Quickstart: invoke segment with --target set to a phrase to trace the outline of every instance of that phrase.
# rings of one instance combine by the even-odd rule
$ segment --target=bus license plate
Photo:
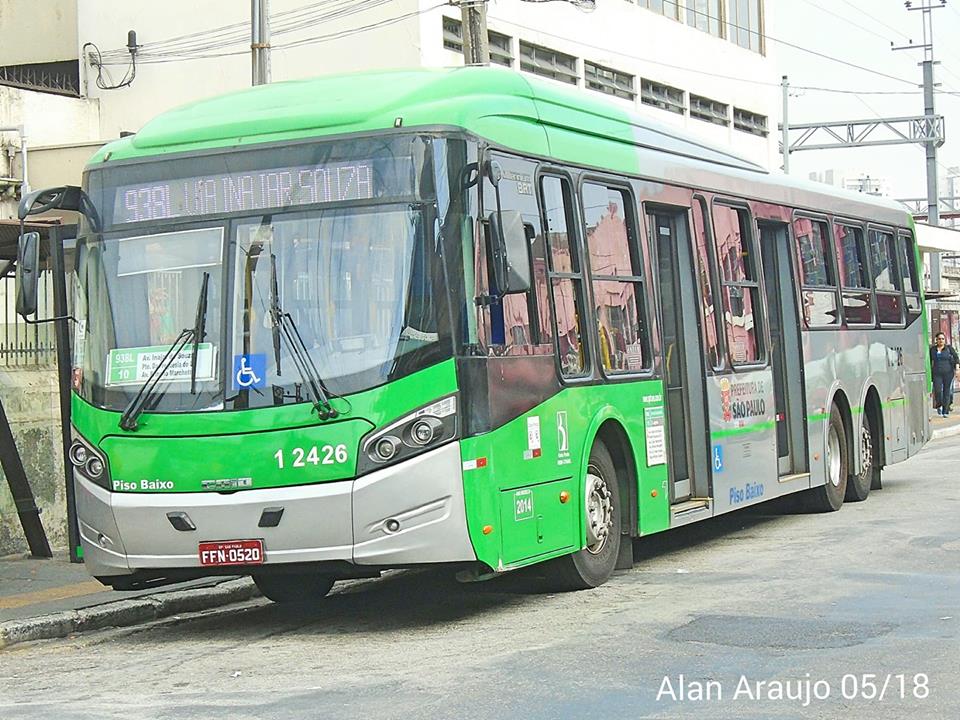
[[[251,539],[249,540],[214,541],[199,543],[199,558],[201,566],[221,566],[256,565],[264,563],[264,552],[263,539]]]

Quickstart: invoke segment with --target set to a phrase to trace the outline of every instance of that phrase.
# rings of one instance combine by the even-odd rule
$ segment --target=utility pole
[[[788,112],[789,102],[789,84],[787,75],[783,75],[781,84],[782,90],[782,100],[783,104],[782,115],[782,138],[783,170],[784,174],[789,174],[789,161],[790,153]]]
[[[933,21],[932,10],[944,7],[944,3],[932,5],[933,0],[922,0],[922,4],[915,5],[909,0],[905,4],[908,11],[921,11],[923,16],[923,44],[903,46],[892,48],[898,50],[922,48],[924,52],[924,59],[921,64],[923,75],[924,115],[931,123],[936,116],[935,109],[934,55],[933,36]],[[938,143],[932,139],[925,142],[926,154],[927,205],[927,222],[931,225],[939,225],[939,198],[937,152]],[[941,259],[939,253],[930,253],[930,291],[935,292],[941,291]]]
[[[270,17],[269,0],[251,0],[251,50],[252,84],[257,85],[267,84],[271,82],[270,32]]]
[[[490,64],[488,33],[487,28],[487,0],[460,0],[462,19],[463,46],[465,65],[470,66],[481,66]]]

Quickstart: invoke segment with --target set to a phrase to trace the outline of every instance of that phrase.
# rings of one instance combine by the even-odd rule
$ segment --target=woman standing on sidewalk
[[[933,380],[934,402],[939,416],[948,416],[951,410],[954,378],[956,369],[960,362],[957,352],[952,346],[946,344],[944,333],[940,332],[935,335],[935,343],[930,349],[930,357]]]

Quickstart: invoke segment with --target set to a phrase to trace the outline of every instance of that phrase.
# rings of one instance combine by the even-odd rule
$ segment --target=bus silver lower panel
[[[351,481],[331,482],[294,487],[255,489],[226,494],[212,493],[112,493],[77,476],[77,505],[85,563],[94,577],[126,575],[140,570],[200,568],[198,543],[203,541],[264,539],[265,564],[316,562],[338,560],[363,565],[390,566],[435,562],[456,562],[477,560],[467,531],[459,443],[451,443],[420,456]],[[264,510],[283,507],[283,514],[277,527],[259,527]],[[167,513],[182,514],[196,530],[176,529]],[[238,573],[252,569],[238,566]]]

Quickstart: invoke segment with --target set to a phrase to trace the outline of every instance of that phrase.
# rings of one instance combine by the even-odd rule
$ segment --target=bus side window
[[[870,288],[868,257],[862,228],[848,224],[834,223],[835,248],[837,257],[842,300],[846,322],[851,325],[874,325],[873,294]]]
[[[494,277],[489,227],[484,223],[484,238],[486,254],[486,277],[489,295],[486,315],[489,319],[489,344],[493,355],[525,355],[549,353],[549,334],[545,342],[541,328],[543,313],[542,307],[546,302],[545,271],[537,272],[537,266],[545,265],[544,248],[533,181],[534,165],[530,162],[504,156],[496,156],[495,160],[501,164],[503,175],[498,186],[501,210],[519,210],[531,245],[531,276],[534,286],[525,293],[501,295]],[[483,211],[485,216],[497,209],[496,191],[489,178],[485,177],[483,183]]]
[[[630,194],[623,190],[594,183],[585,183],[582,188],[583,209],[594,299],[596,310],[597,338],[602,367],[606,374],[635,373],[651,367],[649,336],[644,305],[643,271],[637,243],[637,224]]]
[[[701,317],[704,346],[711,368],[718,369],[723,367],[722,350],[720,342],[722,330],[722,318],[714,294],[714,274],[712,259],[712,245],[708,230],[706,202],[703,198],[695,198],[692,206],[696,264],[701,304]]]
[[[583,376],[587,372],[586,354],[582,336],[583,300],[583,279],[582,268],[577,250],[576,225],[570,185],[567,179],[553,176],[543,176],[540,181],[540,192],[549,256],[548,270],[555,318],[555,335],[561,373],[566,377]]]
[[[798,247],[800,275],[802,308],[806,324],[810,327],[818,327],[838,325],[840,320],[837,285],[832,259],[834,255],[826,222],[798,216],[793,223],[794,236]]]
[[[894,235],[889,232],[872,229],[869,232],[869,241],[873,284],[876,291],[878,321],[882,324],[899,324],[903,322],[902,310],[901,277],[897,268]]]
[[[906,320],[908,324],[920,316],[921,312],[920,288],[919,284],[914,243],[911,234],[901,233],[898,238],[899,262],[903,287],[905,298]]]
[[[717,256],[720,267],[722,298],[727,345],[733,366],[754,365],[765,360],[761,319],[761,306],[754,239],[750,231],[749,216],[745,210],[715,203],[713,207],[713,222]]]

